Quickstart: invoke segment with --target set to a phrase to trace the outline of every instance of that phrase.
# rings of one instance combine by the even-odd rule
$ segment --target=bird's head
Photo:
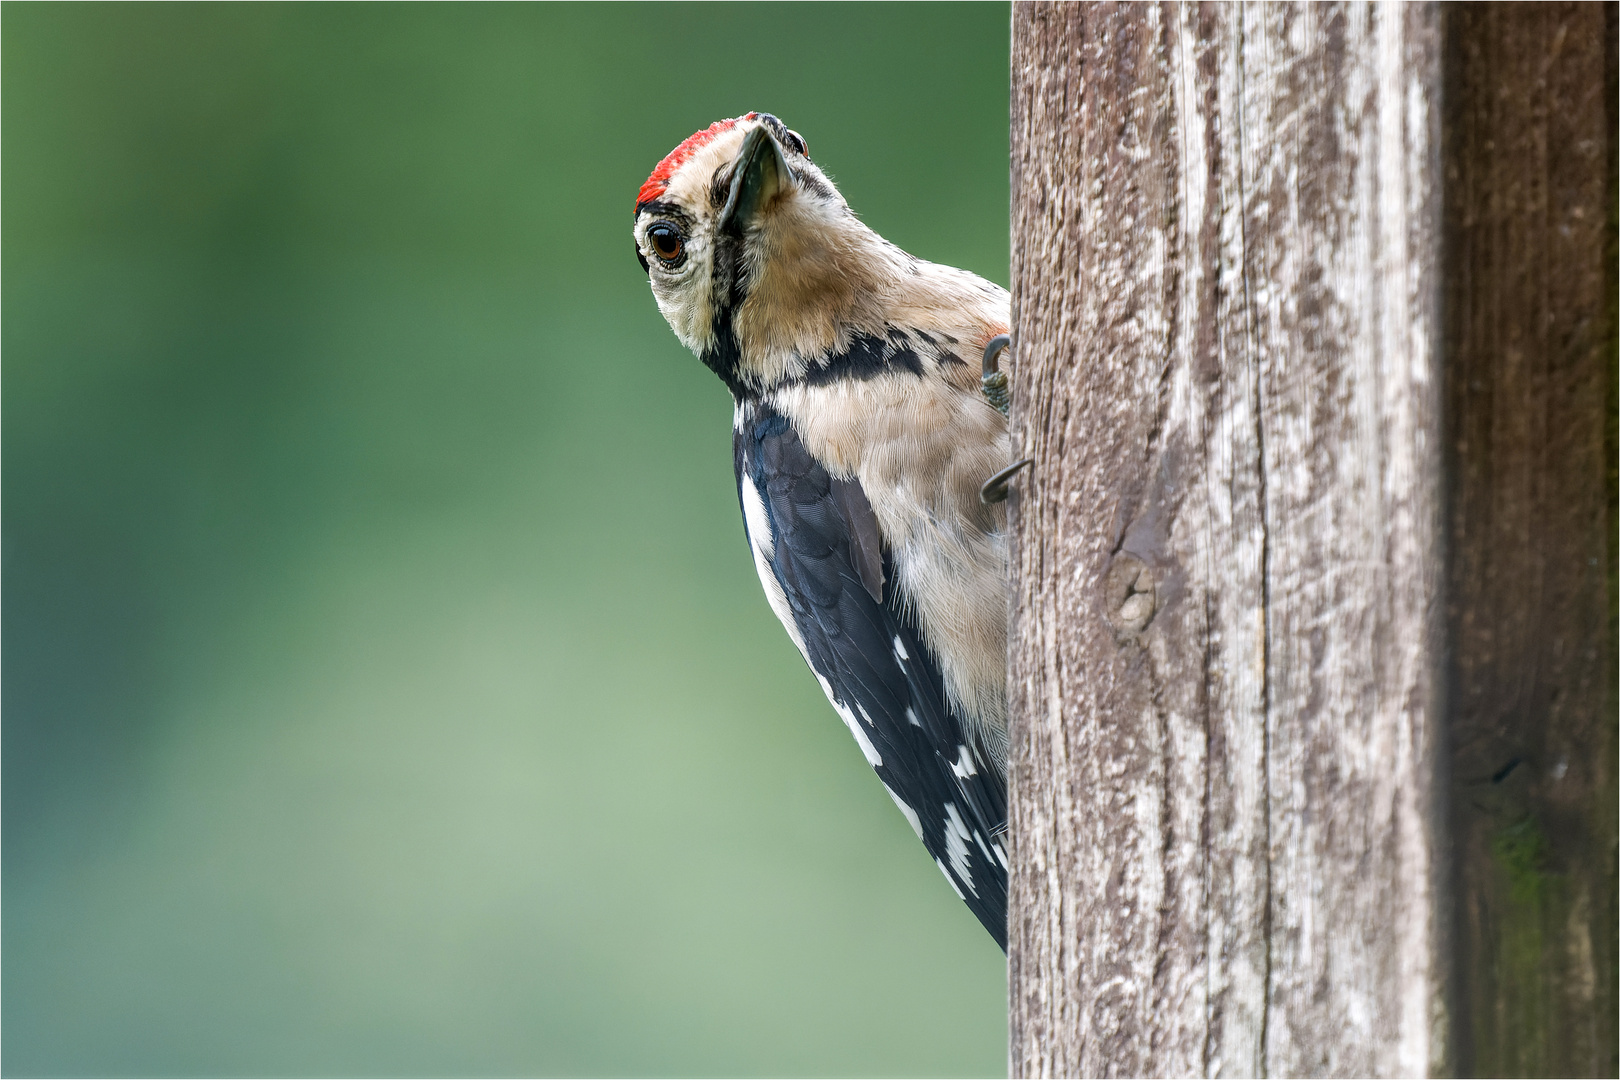
[[[874,298],[884,280],[912,260],[860,223],[832,183],[809,158],[805,140],[768,113],[749,113],[739,118],[720,121],[686,139],[658,164],[637,195],[634,235],[639,261],[647,271],[657,304],[679,339],[737,391],[768,386],[800,373],[862,325],[883,323]]]

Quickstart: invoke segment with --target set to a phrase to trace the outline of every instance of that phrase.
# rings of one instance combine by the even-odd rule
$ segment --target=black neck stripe
[[[812,365],[803,380],[810,385],[822,385],[846,379],[866,381],[885,374],[904,372],[917,376],[923,375],[923,365],[906,332],[894,328],[884,337],[862,333],[853,338],[848,349]]]

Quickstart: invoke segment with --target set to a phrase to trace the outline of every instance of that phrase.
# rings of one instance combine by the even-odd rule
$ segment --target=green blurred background
[[[635,189],[661,156],[697,127],[754,108],[795,126],[868,223],[913,253],[1007,281],[1007,10],[1005,6],[128,6],[7,4],[3,10],[4,1071],[9,1074],[1000,1074],[1005,1068],[1004,960],[927,858],[769,612],[747,558],[730,469],[728,396],[658,318],[629,238]]]

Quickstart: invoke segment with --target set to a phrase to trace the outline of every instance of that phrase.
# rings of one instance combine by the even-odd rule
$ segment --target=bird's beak
[[[762,207],[793,182],[794,176],[779,145],[766,127],[762,125],[749,132],[735,161],[727,199],[718,221],[719,230],[740,230]]]

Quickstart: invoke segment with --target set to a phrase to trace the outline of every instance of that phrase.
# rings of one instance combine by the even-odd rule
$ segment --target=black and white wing
[[[835,479],[810,454],[786,419],[763,403],[749,402],[740,409],[734,444],[739,493],[752,549],[768,599],[882,782],[954,888],[1002,948],[1006,949],[1006,791],[999,771],[985,759],[946,700],[938,663],[923,644],[914,619],[891,585],[893,569],[870,504],[857,482]]]

